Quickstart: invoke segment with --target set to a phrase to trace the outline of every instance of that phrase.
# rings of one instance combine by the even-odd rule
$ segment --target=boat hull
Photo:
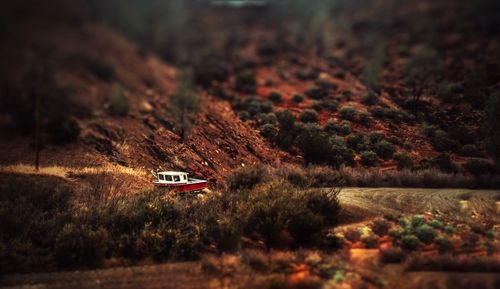
[[[155,186],[163,188],[169,188],[179,193],[183,193],[200,191],[208,187],[208,185],[207,181],[198,181],[189,183],[181,184],[173,184],[155,183]]]

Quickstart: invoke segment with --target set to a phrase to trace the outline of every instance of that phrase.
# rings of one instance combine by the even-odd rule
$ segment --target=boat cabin
[[[180,184],[187,183],[188,181],[188,174],[183,172],[179,172],[170,171],[166,172],[158,172],[157,175],[157,181],[158,183],[171,184]]]

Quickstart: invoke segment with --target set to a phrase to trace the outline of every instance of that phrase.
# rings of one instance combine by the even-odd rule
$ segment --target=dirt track
[[[344,207],[348,207],[347,212],[353,214],[360,214],[352,221],[359,221],[386,214],[416,214],[431,212],[450,218],[460,219],[465,221],[486,218],[491,222],[500,223],[500,191],[485,191],[461,189],[405,189],[383,188],[349,188],[343,190],[340,195],[340,199]],[[124,268],[118,268],[88,271],[81,271],[58,273],[51,273],[20,275],[11,275],[0,278],[0,288],[104,288],[108,289],[141,288],[221,288],[219,280],[203,273],[199,262],[182,263]],[[412,273],[416,283],[414,289],[423,286],[421,273]],[[483,288],[495,288],[489,285]],[[432,288],[447,288],[438,286]]]

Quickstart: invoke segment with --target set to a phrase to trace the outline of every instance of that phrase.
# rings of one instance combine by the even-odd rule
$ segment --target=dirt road
[[[500,223],[500,191],[487,191],[460,189],[418,189],[396,188],[346,188],[340,194],[341,203],[347,208],[346,212],[358,216],[351,218],[353,222],[387,214],[419,214],[428,212],[462,220],[484,218],[496,223]],[[131,288],[221,288],[219,280],[204,273],[199,262],[182,263],[135,267],[56,273],[50,273],[19,275],[11,275],[0,277],[0,287],[5,288],[73,288],[77,289],[90,288],[122,289]],[[413,273],[415,281],[421,280],[421,273]],[[495,288],[487,286],[483,288]]]

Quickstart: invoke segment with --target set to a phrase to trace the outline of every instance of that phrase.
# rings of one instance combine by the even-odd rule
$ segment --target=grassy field
[[[388,214],[396,215],[405,214],[423,214],[428,213],[449,219],[463,221],[463,222],[481,219],[487,219],[500,224],[500,190],[443,189],[407,188],[344,188],[338,197],[352,219],[347,220],[357,219],[361,220]]]

